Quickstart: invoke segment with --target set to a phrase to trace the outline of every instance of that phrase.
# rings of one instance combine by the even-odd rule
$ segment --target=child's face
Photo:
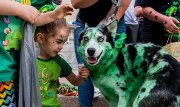
[[[51,57],[55,57],[61,49],[63,49],[64,44],[67,40],[69,33],[69,29],[65,28],[60,28],[62,29],[56,29],[56,34],[53,36],[48,37],[47,39],[48,40],[44,42],[40,50],[41,54],[43,53],[43,57],[44,56],[47,58]]]

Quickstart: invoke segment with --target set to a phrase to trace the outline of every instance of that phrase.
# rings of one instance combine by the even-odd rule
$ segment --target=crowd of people
[[[22,86],[17,86],[18,82],[19,68],[20,60],[21,42],[23,35],[23,27],[26,21],[36,26],[34,37],[40,50],[36,60],[39,79],[42,104],[42,106],[55,107],[61,106],[57,100],[56,90],[57,86],[56,82],[59,77],[65,77],[72,84],[78,87],[78,98],[80,107],[92,107],[94,92],[94,86],[90,76],[89,75],[89,70],[83,66],[83,61],[77,50],[79,33],[86,27],[84,26],[94,27],[98,25],[101,21],[105,20],[112,15],[116,6],[111,0],[71,0],[72,7],[66,4],[61,4],[61,0],[21,0],[17,1],[11,0],[0,0],[0,26],[1,24],[0,33],[0,89],[0,106],[9,106],[13,107],[18,106],[17,100],[18,98],[18,88]],[[127,37],[124,43],[137,43],[139,42],[146,43],[150,42],[160,46],[165,46],[168,38],[173,33],[172,41],[178,41],[178,26],[180,18],[179,17],[179,0],[159,0],[158,2],[155,0],[121,0],[121,1],[114,18],[118,20],[118,25],[117,34],[126,33]],[[72,14],[73,8],[79,9],[75,22],[77,26],[74,32],[74,47],[79,70],[79,75],[75,75],[72,71],[72,69],[66,61],[58,55],[67,39],[69,34],[69,29],[66,21],[64,17]],[[39,9],[48,4],[52,4],[52,2],[57,5],[54,10],[41,13],[40,14]],[[7,103],[5,98],[8,98],[14,98]],[[13,93],[4,94],[6,91]],[[117,41],[118,36],[113,40]],[[10,89],[6,87],[10,85]]]

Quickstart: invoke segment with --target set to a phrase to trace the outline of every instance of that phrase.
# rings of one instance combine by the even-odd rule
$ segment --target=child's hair
[[[47,24],[37,27],[36,28],[35,32],[35,37],[34,38],[36,42],[37,37],[36,36],[38,33],[42,33],[44,35],[46,39],[51,36],[54,36],[56,32],[55,32],[58,27],[58,29],[61,28],[65,28],[63,27],[67,28],[68,28],[68,27],[67,23],[65,19],[59,19],[61,20],[57,20],[53,22]]]

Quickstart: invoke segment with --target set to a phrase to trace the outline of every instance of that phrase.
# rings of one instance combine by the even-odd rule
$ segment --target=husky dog
[[[116,36],[117,22],[118,21],[114,20],[112,22],[103,26],[91,27],[87,28],[80,34],[78,50],[84,60],[85,66],[90,69],[90,74],[95,85],[101,92],[111,107],[180,107],[180,63],[171,56],[160,47],[150,43],[142,44],[143,43],[122,45],[122,40],[118,40],[114,43],[112,38]]]

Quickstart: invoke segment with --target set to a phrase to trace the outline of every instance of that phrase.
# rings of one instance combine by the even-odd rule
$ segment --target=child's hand
[[[53,11],[53,15],[52,15],[55,20],[58,20],[63,18],[63,17],[68,15],[72,15],[71,11],[72,12],[73,12],[73,8],[67,4],[63,4],[65,5],[60,5]]]
[[[32,24],[33,24],[37,21],[38,17],[40,14],[38,10],[34,7],[33,6],[25,5],[21,4],[21,9],[20,7],[19,15],[18,16],[23,19],[31,23]]]
[[[167,32],[171,33],[175,33],[178,32],[178,28],[175,24],[175,23],[179,23],[179,22],[176,18],[172,17],[165,17],[164,20],[165,22],[163,24],[167,31]]]
[[[89,69],[85,68],[87,67],[84,67],[80,68],[79,72],[79,76],[83,78],[87,78],[89,75]]]

